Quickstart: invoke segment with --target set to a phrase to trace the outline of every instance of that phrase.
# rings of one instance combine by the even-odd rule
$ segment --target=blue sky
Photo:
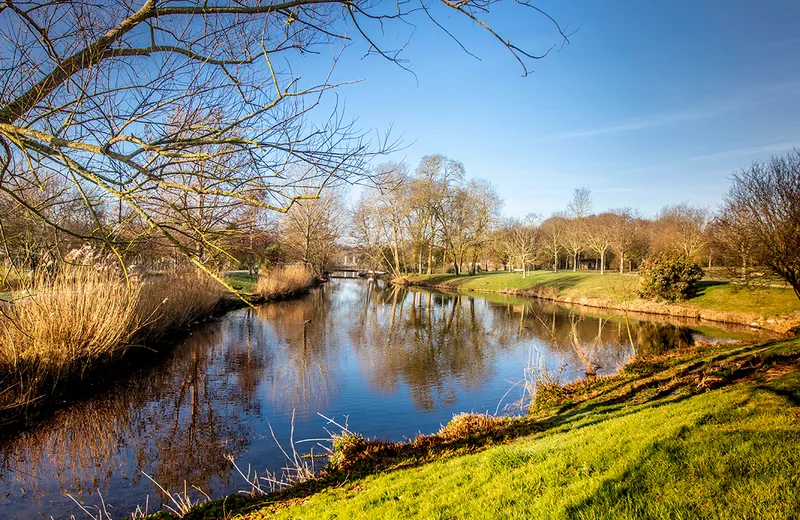
[[[576,33],[562,50],[532,64],[534,71],[528,78],[505,50],[477,27],[454,19],[448,25],[479,61],[464,52],[442,32],[420,18],[404,54],[415,76],[375,57],[364,59],[356,52],[345,55],[335,75],[339,79],[365,78],[364,82],[338,90],[339,99],[361,127],[383,129],[392,126],[394,135],[403,137],[405,149],[391,156],[415,167],[422,155],[440,153],[463,162],[471,176],[488,178],[496,185],[510,216],[522,216],[532,211],[546,215],[565,207],[575,187],[590,188],[597,209],[631,206],[651,215],[667,204],[686,202],[714,207],[728,188],[732,171],[800,145],[800,32],[800,3],[787,1],[620,2],[545,2],[535,4]],[[540,52],[559,39],[543,18],[501,6],[488,20],[524,48]],[[389,31],[383,41],[396,37]]]

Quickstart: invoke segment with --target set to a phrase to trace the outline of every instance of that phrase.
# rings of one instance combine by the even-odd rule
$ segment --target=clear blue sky
[[[564,208],[576,186],[592,190],[596,210],[630,205],[652,215],[664,205],[683,202],[715,207],[728,187],[732,171],[800,145],[800,3],[796,1],[724,1],[699,2],[597,1],[535,3],[572,30],[578,29],[567,46],[532,65],[535,73],[523,79],[519,66],[505,50],[476,27],[457,21],[450,25],[466,47],[481,58],[480,62],[462,51],[444,33],[420,19],[404,55],[417,77],[377,58],[362,59],[356,51],[342,61],[335,76],[340,79],[366,78],[364,82],[339,90],[339,98],[361,127],[386,129],[390,124],[408,147],[391,158],[403,159],[415,168],[422,155],[440,153],[463,162],[471,176],[489,178],[505,200],[507,215],[522,216],[530,212],[547,214]],[[557,35],[541,16],[514,16],[519,10],[500,9],[489,20],[527,50],[541,51],[557,40]]]

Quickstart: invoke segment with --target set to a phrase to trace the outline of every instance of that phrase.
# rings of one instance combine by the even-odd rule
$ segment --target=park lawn
[[[782,316],[800,310],[800,300],[792,289],[775,287],[748,287],[730,283],[716,284],[705,284],[701,282],[698,295],[688,300],[685,304],[705,309],[716,310],[732,310],[760,315],[766,317]]]
[[[637,299],[638,276],[608,272],[602,275],[596,272],[546,271],[531,271],[525,279],[520,272],[501,272],[471,275],[440,274],[436,275],[412,275],[407,278],[412,284],[427,285],[441,285],[464,291],[489,291],[493,292],[516,291],[538,291],[551,288],[560,297],[575,301],[583,299],[603,300],[615,304]],[[791,289],[775,287],[745,287],[737,284],[712,281],[701,281],[698,295],[680,304],[686,306],[715,311],[749,313],[768,318],[790,314],[800,309],[800,300]]]
[[[352,479],[310,495],[243,511],[242,519],[291,518],[691,518],[795,518],[800,502],[800,338],[755,345],[696,349],[631,363],[620,375],[566,386],[564,396],[546,400],[528,417],[515,420],[539,423],[541,431],[471,454],[452,457],[444,449],[443,458],[416,466],[412,460],[400,463],[407,468]]]
[[[444,285],[463,290],[500,292],[504,291],[525,290],[548,287],[558,290],[560,294],[572,298],[604,298],[622,301],[635,297],[635,291],[638,278],[630,275],[621,275],[615,272],[608,272],[603,275],[594,272],[548,271],[530,271],[525,278],[520,272],[507,272],[500,271],[469,275],[438,274],[434,275],[413,275],[408,277],[412,282],[436,285]]]
[[[230,283],[232,287],[246,294],[252,294],[255,290],[259,275],[255,274],[252,275],[246,272],[238,271],[230,272],[225,274],[225,279]]]

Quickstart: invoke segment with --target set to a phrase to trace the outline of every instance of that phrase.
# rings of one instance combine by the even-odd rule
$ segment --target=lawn
[[[596,272],[579,272],[563,271],[556,273],[549,271],[532,271],[524,278],[519,272],[493,272],[474,275],[457,275],[450,274],[409,276],[411,283],[429,285],[443,285],[465,291],[522,291],[553,290],[553,295],[574,300],[589,298],[619,303],[636,299],[638,276],[611,272],[602,275]],[[791,289],[776,287],[745,287],[737,284],[715,281],[701,281],[697,296],[682,303],[687,306],[716,311],[730,311],[755,314],[768,318],[789,314],[800,309],[800,300]]]
[[[722,283],[718,284],[701,281],[698,295],[686,302],[686,304],[706,309],[719,310],[733,309],[742,312],[752,313],[767,317],[779,316],[789,314],[800,309],[800,300],[790,288],[765,287],[749,287],[728,283]]]
[[[225,274],[225,279],[230,283],[232,287],[246,294],[251,294],[255,291],[255,287],[259,275],[257,274],[252,275],[244,271],[233,271]]]
[[[547,405],[525,421],[537,421],[542,431],[471,454],[418,465],[408,459],[400,464],[410,467],[347,481],[314,494],[244,514],[245,519],[288,518],[632,518],[795,518],[800,498],[800,375],[798,369],[799,339],[725,350],[718,348],[682,356],[671,356],[631,365],[621,376],[567,388],[568,397]]]

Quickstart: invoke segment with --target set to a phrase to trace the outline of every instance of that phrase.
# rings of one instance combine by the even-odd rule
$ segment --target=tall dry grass
[[[22,296],[0,308],[0,411],[25,407],[44,399],[65,381],[83,378],[94,366],[119,356],[132,345],[162,338],[167,332],[211,313],[225,294],[220,285],[196,272],[188,271],[159,276],[128,285],[113,269],[99,270],[91,267],[66,266],[55,275],[37,274]]]
[[[137,329],[137,340],[157,340],[168,332],[212,313],[226,293],[220,284],[206,275],[195,270],[186,270],[153,277],[141,286],[137,310],[139,321]]]
[[[286,266],[277,266],[272,268],[266,273],[261,275],[258,280],[256,287],[256,294],[267,300],[282,298],[308,289],[314,285],[316,279],[313,273],[304,266],[300,265],[290,265]]]

